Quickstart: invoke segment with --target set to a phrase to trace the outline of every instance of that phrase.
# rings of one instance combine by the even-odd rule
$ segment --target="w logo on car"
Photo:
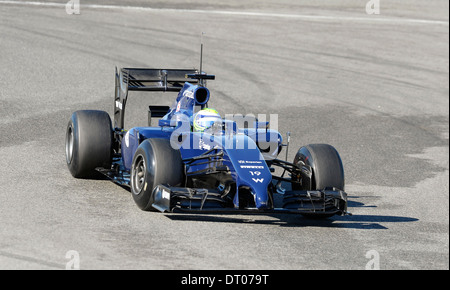
[[[256,183],[262,183],[264,180],[264,178],[258,179],[260,178],[252,178],[252,180]]]

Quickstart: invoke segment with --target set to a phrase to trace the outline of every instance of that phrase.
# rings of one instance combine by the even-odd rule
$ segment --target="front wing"
[[[158,185],[154,191],[154,202],[152,206],[156,209],[162,212],[174,212],[214,214],[249,214],[274,213],[299,214],[313,216],[321,216],[344,215],[349,214],[347,211],[347,194],[343,191],[333,188],[328,188],[323,190],[309,191],[289,191],[285,192],[283,201],[284,203],[282,208],[263,209],[251,208],[242,209],[233,207],[233,203],[226,199],[218,192],[205,189],[173,187],[162,185]]]

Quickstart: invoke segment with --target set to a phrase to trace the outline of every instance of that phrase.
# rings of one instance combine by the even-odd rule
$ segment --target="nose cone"
[[[234,177],[238,188],[248,188],[251,194],[253,195],[256,207],[261,209],[269,207],[268,187],[272,180],[272,175],[265,161],[256,144],[252,139],[245,135],[234,135],[232,146],[226,146],[225,151],[231,162],[234,170]],[[234,201],[238,201],[237,197]]]

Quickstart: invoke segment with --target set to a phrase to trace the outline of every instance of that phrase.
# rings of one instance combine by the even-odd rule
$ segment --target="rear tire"
[[[165,139],[151,138],[143,141],[139,146],[134,155],[131,170],[131,190],[133,198],[139,208],[145,211],[155,210],[152,206],[154,199],[153,191],[156,186],[162,184],[170,186],[181,186],[184,181],[184,167],[179,150],[173,149],[170,144],[170,141]]]
[[[87,178],[95,176],[96,173],[95,168],[100,167],[109,168],[111,163],[113,136],[110,117],[107,112],[92,110],[81,110],[73,113],[69,121],[66,132],[65,147],[66,163],[72,175],[77,178]]]

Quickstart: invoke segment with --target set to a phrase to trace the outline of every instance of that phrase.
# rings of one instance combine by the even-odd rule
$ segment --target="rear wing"
[[[124,129],[124,117],[125,107],[129,91],[151,91],[174,92],[179,92],[183,87],[185,82],[189,82],[193,84],[197,84],[202,80],[197,77],[199,73],[198,70],[192,69],[157,69],[135,68],[121,68],[119,72],[116,66],[115,79],[115,92],[114,115],[114,128]]]

